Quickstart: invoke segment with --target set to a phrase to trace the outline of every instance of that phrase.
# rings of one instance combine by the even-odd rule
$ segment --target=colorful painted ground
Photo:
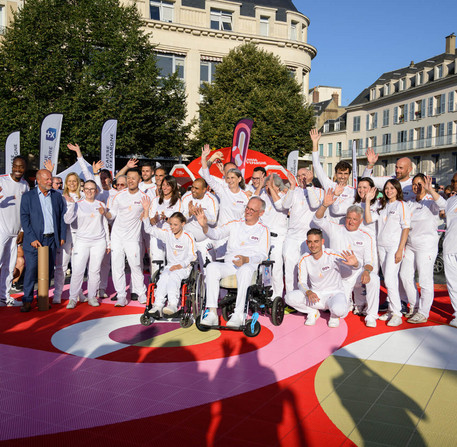
[[[199,332],[196,328],[182,329],[177,322],[157,322],[147,328],[138,321],[144,307],[132,302],[126,308],[115,308],[107,298],[98,309],[84,303],[71,310],[66,310],[66,301],[43,313],[34,308],[29,314],[21,314],[18,308],[1,308],[0,313],[0,445],[17,446],[142,446],[342,446],[457,446],[457,329],[447,325],[452,313],[446,290],[438,290],[429,323],[415,326],[405,323],[397,328],[390,328],[380,321],[375,329],[366,328],[361,317],[350,315],[336,329],[327,328],[328,314],[324,314],[313,327],[304,326],[302,314],[287,314],[282,325],[276,328],[266,317],[260,317],[262,329],[258,337],[248,338],[239,332],[219,331]]]

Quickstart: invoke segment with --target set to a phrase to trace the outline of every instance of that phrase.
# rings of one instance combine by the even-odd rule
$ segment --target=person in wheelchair
[[[227,323],[227,327],[236,329],[244,324],[244,312],[247,290],[252,280],[253,275],[260,263],[267,259],[270,243],[269,229],[259,220],[265,210],[265,203],[260,197],[254,197],[249,200],[244,213],[244,219],[231,221],[217,228],[210,228],[204,212],[201,208],[196,211],[196,217],[204,232],[210,239],[217,240],[228,238],[227,250],[223,262],[211,262],[206,269],[206,295],[208,312],[204,313],[201,324],[207,326],[218,326],[217,310],[220,284],[220,279],[233,275],[237,277],[237,294],[235,311]]]
[[[191,270],[191,263],[196,260],[195,243],[193,236],[184,230],[186,219],[182,213],[178,212],[174,212],[168,219],[169,228],[161,228],[153,227],[150,223],[149,214],[150,200],[146,197],[142,199],[142,205],[144,210],[143,217],[144,228],[145,232],[164,242],[166,246],[166,255],[167,263],[158,280],[155,295],[155,302],[149,313],[155,319],[162,317],[162,313],[168,316],[176,314],[178,310],[181,282],[189,277]],[[166,297],[169,302],[165,308]]]

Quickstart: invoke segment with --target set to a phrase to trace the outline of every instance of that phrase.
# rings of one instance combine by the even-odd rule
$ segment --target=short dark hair
[[[131,168],[130,168],[126,171],[125,175],[129,175],[127,174],[131,172],[136,172],[140,177],[141,179],[141,172],[139,168],[135,167]]]
[[[101,169],[100,172],[100,174],[104,173],[105,174],[112,180],[113,179],[112,176],[111,171],[107,169]]]
[[[28,163],[25,157],[21,155],[18,155],[14,157],[12,161],[12,163],[13,165],[16,160],[21,160],[25,163],[26,167]]]
[[[322,240],[323,236],[322,231],[320,229],[316,228],[312,228],[307,232],[307,236],[312,235],[318,235]]]
[[[266,169],[260,166],[258,166],[253,169],[253,172],[262,172],[266,177],[267,173],[266,170],[264,170]]]
[[[336,164],[335,169],[335,173],[337,173],[339,171],[344,171],[349,170],[349,175],[352,171],[352,167],[351,164],[345,161],[340,161]]]
[[[148,161],[147,161],[143,163],[142,163],[141,167],[150,167],[154,172],[155,168],[155,167],[152,162]]]
[[[163,171],[165,175],[168,175],[168,171],[165,167],[161,166],[160,166],[156,168],[155,167],[155,172],[157,172],[159,170]]]

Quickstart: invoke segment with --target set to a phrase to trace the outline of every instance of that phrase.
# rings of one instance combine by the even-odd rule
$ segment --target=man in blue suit
[[[43,169],[38,171],[36,175],[37,187],[23,195],[20,208],[21,222],[24,233],[23,247],[26,266],[24,278],[24,295],[22,299],[23,304],[20,312],[30,312],[34,294],[34,286],[37,278],[38,264],[38,246],[49,246],[49,267],[50,277],[54,267],[57,246],[65,244],[66,232],[66,226],[64,220],[64,215],[66,211],[66,203],[61,194],[52,189],[52,176],[50,171]]]

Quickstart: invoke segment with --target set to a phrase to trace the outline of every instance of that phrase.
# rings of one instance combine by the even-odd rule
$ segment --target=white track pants
[[[0,301],[6,301],[10,298],[9,293],[12,283],[13,275],[17,258],[17,236],[11,236],[0,233]]]
[[[379,260],[383,274],[389,300],[389,311],[391,311],[393,315],[402,316],[401,311],[401,304],[399,288],[399,271],[401,266],[401,262],[397,264],[395,262],[395,254],[399,247],[386,247],[378,246]]]
[[[300,290],[295,290],[285,295],[285,300],[288,305],[303,313],[308,314],[316,310],[329,310],[332,318],[343,318],[347,316],[348,312],[348,305],[345,293],[341,291],[321,292],[315,292],[318,296],[320,300],[316,303],[311,303],[305,294]]]
[[[221,279],[231,275],[236,275],[237,281],[237,294],[236,305],[234,313],[240,314],[240,315],[244,314],[244,306],[245,306],[247,290],[251,283],[253,275],[259,265],[255,264],[245,264],[238,268],[231,263],[211,262],[206,269],[206,289],[207,307],[212,308],[217,308],[220,287],[219,283]]]
[[[168,304],[179,307],[180,301],[179,303],[181,287],[181,282],[189,276],[190,272],[189,268],[170,271],[167,266],[162,272],[158,281],[154,296],[155,298],[155,304],[161,307],[165,305],[166,298],[168,298]]]
[[[357,271],[349,277],[343,279],[343,285],[347,298],[349,304],[353,293],[354,293],[354,303],[357,308],[362,309],[366,306],[366,310],[367,316],[378,317],[379,300],[380,290],[380,278],[374,269],[370,274],[370,282],[364,287],[361,282],[361,278],[363,271]]]
[[[118,300],[122,300],[126,298],[125,258],[127,258],[131,273],[132,293],[136,293],[141,301],[146,299],[146,288],[144,282],[143,267],[142,269],[143,259],[140,241],[123,241],[112,239],[111,244],[111,260],[112,278],[115,289],[118,295]]]
[[[165,263],[166,248],[163,242],[159,240],[152,236],[150,236],[149,241],[149,245],[150,249],[149,253],[150,259],[150,271],[151,277],[160,267],[152,261],[164,261]]]
[[[283,257],[285,276],[285,283],[286,293],[292,292],[294,290],[298,289],[298,263],[307,248],[306,241],[306,236],[304,240],[287,236],[286,237],[283,246]]]
[[[451,254],[443,255],[444,264],[446,280],[448,291],[453,309],[454,309],[454,317],[457,317],[457,253]]]
[[[86,266],[88,266],[88,298],[91,299],[96,297],[100,286],[100,273],[102,261],[106,252],[106,241],[103,239],[98,241],[88,242],[76,241],[73,248],[72,263],[72,272],[69,296],[70,300],[77,300],[82,287]]]
[[[401,264],[400,277],[406,293],[410,307],[417,309],[423,315],[428,318],[434,297],[434,273],[433,269],[438,250],[437,243],[425,250],[415,250],[410,247],[406,246],[405,251],[405,255]],[[417,269],[421,291],[420,297],[416,287],[415,274]]]
[[[285,234],[274,237],[271,237],[271,243],[270,260],[274,261],[272,268],[272,282],[273,294],[272,298],[278,297],[283,297],[284,289],[284,282],[283,259],[283,247],[285,238]]]
[[[62,294],[65,281],[65,276],[71,257],[73,245],[73,239],[72,241],[71,231],[67,228],[66,240],[65,244],[61,246],[57,247],[56,254],[56,260],[54,274],[54,297],[60,298]]]

